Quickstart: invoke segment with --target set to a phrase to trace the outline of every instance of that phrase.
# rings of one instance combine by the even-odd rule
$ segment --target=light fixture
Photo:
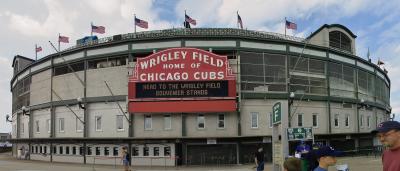
[[[79,108],[80,108],[84,110],[86,109],[84,105],[83,107],[82,101],[83,101],[81,97],[78,97],[77,99]]]
[[[394,121],[395,117],[395,113],[391,113],[393,114],[389,114],[391,115],[389,119],[389,120]]]
[[[359,109],[364,107],[368,107],[369,106],[365,104],[365,100],[364,99],[360,99],[360,103],[358,104],[357,105],[358,110]]]
[[[6,117],[6,122],[11,122],[13,121],[9,119],[10,117],[11,116],[7,114]]]
[[[293,104],[294,96],[295,98],[295,93],[294,92],[290,92],[289,99],[289,105],[292,105]]]
[[[294,92],[290,92],[290,98],[294,99],[293,98],[295,97],[295,93]]]
[[[22,106],[21,110],[22,110],[23,115],[28,115],[28,116],[31,114],[27,114],[27,111],[30,109],[25,106]]]

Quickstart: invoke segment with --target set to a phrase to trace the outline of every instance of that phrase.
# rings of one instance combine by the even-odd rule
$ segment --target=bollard
[[[92,170],[95,171],[96,170],[95,167],[95,157],[93,157],[93,161]]]

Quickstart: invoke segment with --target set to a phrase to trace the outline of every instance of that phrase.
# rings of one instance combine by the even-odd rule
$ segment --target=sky
[[[373,0],[246,0],[56,0],[0,0],[0,96],[0,132],[11,132],[11,124],[5,122],[5,114],[11,115],[11,102],[10,81],[12,77],[12,60],[15,55],[21,55],[35,60],[35,44],[42,47],[43,51],[38,53],[38,58],[44,57],[55,52],[47,41],[57,42],[58,34],[70,37],[70,44],[62,44],[61,49],[65,49],[74,45],[76,40],[90,34],[90,23],[106,27],[106,33],[98,36],[98,38],[134,32],[133,15],[149,22],[149,30],[156,30],[182,27],[185,9],[190,17],[197,20],[196,28],[237,28],[237,10],[241,16],[245,29],[252,30],[284,33],[284,18],[296,23],[298,28],[294,31],[288,30],[287,34],[305,38],[324,24],[341,24],[347,27],[356,35],[356,55],[365,59],[369,48],[372,60],[375,64],[378,59],[382,60],[391,80],[391,104],[393,113],[398,113],[396,120],[400,120],[400,87],[396,86],[400,83],[400,78],[395,76],[400,74],[400,56],[400,0],[394,0],[379,1]],[[147,31],[138,27],[136,31]]]

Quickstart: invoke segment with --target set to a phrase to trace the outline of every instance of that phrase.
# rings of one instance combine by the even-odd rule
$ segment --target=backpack
[[[128,161],[130,161],[130,154],[128,153],[126,153],[125,159]]]

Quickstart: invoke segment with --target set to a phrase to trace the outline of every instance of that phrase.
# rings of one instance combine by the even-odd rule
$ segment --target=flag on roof
[[[42,51],[42,47],[40,46],[35,48],[36,52],[38,52]]]
[[[286,24],[285,24],[287,29],[290,29],[297,30],[297,24],[286,20]]]
[[[242,20],[239,14],[237,14],[237,18],[238,16],[237,21],[241,29],[243,29],[243,25]]]
[[[60,35],[59,38],[59,42],[68,43],[69,43],[69,37],[63,36]]]
[[[378,60],[377,65],[384,65],[384,62],[379,59]]]
[[[196,25],[196,23],[197,25],[196,20],[192,19],[192,18],[185,14],[185,21],[190,23],[191,24]]]
[[[145,29],[148,29],[148,22],[137,18],[135,16],[135,25]]]
[[[104,34],[105,32],[105,27],[103,26],[99,26],[91,25],[92,31],[93,32],[101,34]]]

